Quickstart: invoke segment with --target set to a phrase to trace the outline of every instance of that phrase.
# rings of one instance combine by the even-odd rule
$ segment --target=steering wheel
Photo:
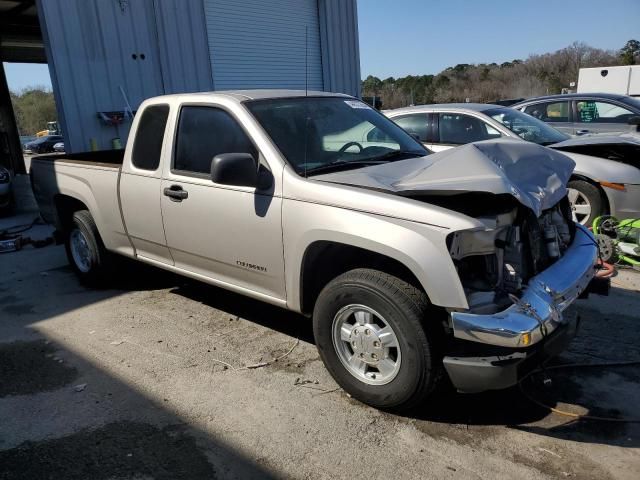
[[[349,148],[353,146],[357,146],[358,147],[360,151],[357,153],[361,153],[364,149],[364,147],[359,143],[354,141],[350,141],[344,145],[339,149],[338,153],[345,153]]]

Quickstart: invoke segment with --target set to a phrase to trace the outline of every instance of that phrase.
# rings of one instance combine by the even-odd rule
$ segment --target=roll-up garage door
[[[283,88],[304,89],[306,81],[310,90],[323,90],[320,36],[317,0],[204,0],[207,31],[215,89]]]

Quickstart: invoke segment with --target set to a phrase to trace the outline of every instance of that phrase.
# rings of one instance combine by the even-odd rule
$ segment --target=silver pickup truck
[[[125,151],[34,157],[31,169],[32,186],[43,217],[57,227],[59,240],[66,245],[69,261],[81,280],[92,285],[102,283],[114,272],[113,254],[119,254],[313,317],[315,340],[323,362],[340,386],[353,396],[377,408],[406,409],[418,404],[448,380],[460,391],[472,392],[509,387],[547,357],[559,351],[575,333],[578,319],[566,308],[592,284],[597,247],[590,232],[572,221],[565,189],[574,165],[565,155],[537,145],[506,140],[481,142],[431,156],[420,143],[386,117],[355,98],[336,94],[271,90],[174,95],[148,99],[139,107]]]

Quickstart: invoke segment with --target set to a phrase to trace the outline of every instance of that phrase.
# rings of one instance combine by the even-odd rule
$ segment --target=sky
[[[362,79],[371,74],[381,78],[438,73],[447,67],[462,63],[500,63],[518,58],[525,59],[529,54],[551,52],[567,46],[577,40],[598,48],[619,50],[630,38],[640,39],[640,0],[416,0],[357,0],[358,6],[361,67]],[[31,64],[4,64],[10,89],[18,91],[28,86],[36,85],[52,88],[47,66]]]
[[[518,58],[525,59],[529,54],[553,52],[581,40],[592,47],[619,50],[630,38],[640,39],[640,0],[408,0],[357,0],[358,8],[361,68],[362,79],[371,74],[382,79],[392,76],[435,74],[450,66],[462,63],[500,63]]]
[[[47,64],[30,64],[4,63],[5,72],[9,89],[13,91],[18,92],[29,86],[43,86],[51,90],[51,81]]]

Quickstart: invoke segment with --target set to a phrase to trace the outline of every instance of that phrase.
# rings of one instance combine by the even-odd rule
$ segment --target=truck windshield
[[[494,119],[525,140],[545,146],[560,142],[571,138],[569,136],[552,127],[532,116],[511,108],[496,108],[484,111],[483,113]]]
[[[346,97],[295,97],[275,99],[255,100],[244,103],[274,142],[290,165],[301,175],[310,175],[336,170],[355,168],[425,155],[429,153],[420,143],[390,120],[361,101]]]

